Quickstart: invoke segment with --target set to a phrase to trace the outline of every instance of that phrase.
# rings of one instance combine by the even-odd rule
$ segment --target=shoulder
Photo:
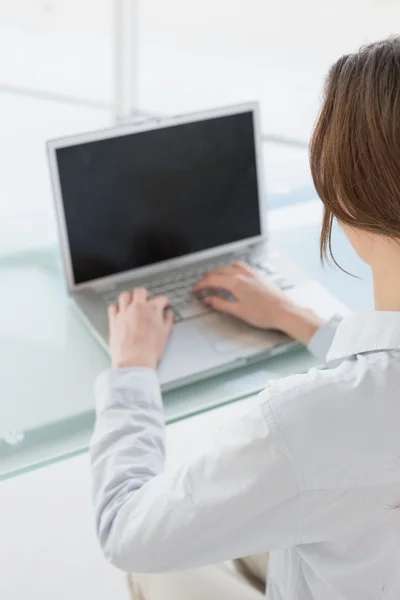
[[[306,373],[291,376],[281,379],[271,381],[268,386],[260,395],[260,401],[265,411],[289,422],[300,417],[307,418],[324,414],[328,408],[333,402],[336,411],[338,396],[352,392],[354,385],[360,374],[359,364],[356,357],[345,360],[335,368],[312,368]]]
[[[322,489],[348,486],[352,481],[351,469],[345,468],[357,440],[357,432],[360,427],[360,409],[359,405],[362,394],[360,390],[365,384],[363,373],[364,369],[357,357],[346,360],[333,369],[312,369],[307,373],[272,382],[259,398],[268,426],[280,442],[305,489]]]

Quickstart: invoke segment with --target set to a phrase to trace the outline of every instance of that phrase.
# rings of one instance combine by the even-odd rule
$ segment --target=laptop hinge
[[[111,291],[117,288],[117,287],[116,283],[108,281],[106,282],[101,282],[93,283],[91,287],[92,291],[96,292],[97,293],[102,293],[107,291]]]

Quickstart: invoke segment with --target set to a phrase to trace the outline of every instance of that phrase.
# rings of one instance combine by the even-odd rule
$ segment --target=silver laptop
[[[238,106],[89,133],[48,142],[48,151],[64,268],[69,292],[97,339],[107,349],[107,304],[114,301],[122,290],[144,285],[152,295],[168,294],[176,317],[176,322],[166,354],[160,366],[160,378],[163,389],[169,389],[256,361],[290,348],[294,343],[277,331],[260,331],[230,317],[213,313],[192,294],[193,285],[208,271],[241,259],[259,269],[293,297],[303,299],[307,277],[268,249],[266,234],[266,212],[260,137],[259,113],[257,103]]]

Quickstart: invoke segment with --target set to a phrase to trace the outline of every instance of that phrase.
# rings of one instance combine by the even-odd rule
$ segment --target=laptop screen
[[[252,237],[261,234],[253,119],[253,111],[233,115],[209,117],[204,120],[170,126],[57,149],[56,156],[74,277],[77,284]]]

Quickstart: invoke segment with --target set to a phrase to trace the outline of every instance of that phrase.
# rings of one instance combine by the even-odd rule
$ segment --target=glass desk
[[[0,319],[0,348],[2,389],[0,399],[0,479],[79,453],[87,448],[94,420],[93,382],[97,374],[108,365],[108,358],[87,330],[66,294],[59,256],[55,248],[28,251],[0,258],[0,292],[2,300]],[[273,245],[295,260],[337,297],[352,309],[365,308],[372,305],[369,274],[365,266],[353,256],[344,238],[334,240],[338,260],[344,267],[363,279],[356,279],[320,265],[318,255],[318,242],[321,207],[303,170],[290,167],[294,183],[286,187],[279,183],[287,178],[281,163],[280,148],[275,146],[273,154],[266,156],[271,170],[269,195],[270,201],[269,223],[270,237]],[[315,362],[306,350],[298,350],[274,359],[168,393],[164,395],[166,419],[171,422],[253,395],[265,386],[268,379],[306,370]],[[306,161],[306,151],[301,158]]]

